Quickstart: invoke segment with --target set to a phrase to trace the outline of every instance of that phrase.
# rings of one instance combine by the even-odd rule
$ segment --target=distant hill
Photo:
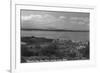
[[[60,29],[31,29],[25,28],[21,28],[21,30],[28,31],[34,31],[32,30],[37,31],[50,31],[63,32],[89,32],[89,30],[72,30]]]

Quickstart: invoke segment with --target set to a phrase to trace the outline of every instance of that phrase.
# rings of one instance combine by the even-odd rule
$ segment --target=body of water
[[[22,37],[25,36],[23,37],[28,36],[43,37],[55,39],[59,39],[72,40],[78,40],[76,41],[80,40],[84,41],[85,40],[89,40],[89,32],[63,32],[49,31],[23,31],[22,29],[21,34]]]

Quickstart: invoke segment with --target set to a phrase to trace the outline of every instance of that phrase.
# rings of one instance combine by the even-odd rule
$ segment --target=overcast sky
[[[35,29],[33,28],[37,29],[35,28],[44,29],[59,29],[74,30],[89,30],[89,13],[71,12],[61,12],[47,11],[43,11],[29,10],[21,10],[21,27],[24,28],[29,28],[33,29],[31,28]]]

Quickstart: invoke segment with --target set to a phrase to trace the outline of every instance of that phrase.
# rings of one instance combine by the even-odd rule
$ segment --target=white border
[[[20,72],[33,71],[33,72],[36,71],[48,70],[59,69],[63,69],[75,67],[79,67],[77,68],[81,67],[94,66],[95,64],[95,51],[94,53],[95,49],[95,28],[94,19],[94,15],[95,11],[94,8],[85,8],[81,7],[83,8],[79,7],[69,7],[65,6],[67,7],[63,6],[65,7],[61,6],[49,6],[33,5],[29,5],[25,4],[27,5],[19,4],[14,4],[14,7],[12,7],[12,19],[11,17],[12,21],[11,24],[14,24],[11,27],[12,31],[11,29],[12,34],[11,37],[12,35],[11,42],[12,40],[11,49],[12,47],[11,52],[12,53],[11,56],[12,56],[11,59],[11,69],[13,70],[10,70],[14,73],[15,71],[16,73],[22,71]],[[20,9],[35,10],[42,10],[55,11],[74,12],[89,12],[90,14],[90,60],[77,61],[73,61],[59,62],[51,62],[35,63],[31,63],[21,64],[20,61]]]

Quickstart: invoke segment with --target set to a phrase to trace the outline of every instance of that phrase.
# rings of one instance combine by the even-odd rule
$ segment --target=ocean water
[[[22,29],[21,33],[21,37],[25,36],[23,37],[28,36],[42,37],[55,39],[59,39],[70,40],[76,40],[76,41],[80,40],[85,41],[85,40],[89,40],[89,32],[63,32],[49,31],[23,31]]]

